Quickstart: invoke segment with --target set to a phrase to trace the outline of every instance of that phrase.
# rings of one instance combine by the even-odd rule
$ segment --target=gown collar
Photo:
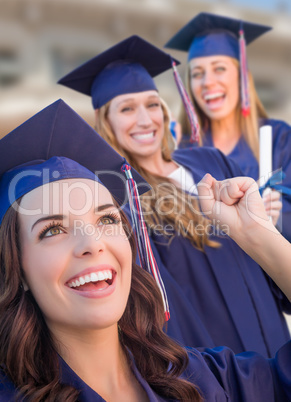
[[[232,158],[238,164],[245,175],[251,177],[255,180],[257,180],[259,176],[259,171],[258,162],[243,136],[241,136],[237,143],[230,153],[226,155],[228,158]],[[210,130],[205,132],[204,146],[210,147],[214,147],[212,136]]]

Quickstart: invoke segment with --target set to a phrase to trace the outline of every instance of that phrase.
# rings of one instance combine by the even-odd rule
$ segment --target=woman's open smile
[[[117,274],[113,267],[106,265],[98,265],[100,266],[86,268],[83,271],[69,279],[66,283],[66,286],[70,287],[73,291],[80,292],[80,295],[84,297],[90,297],[94,298],[105,297],[113,293],[115,289],[116,279]]]

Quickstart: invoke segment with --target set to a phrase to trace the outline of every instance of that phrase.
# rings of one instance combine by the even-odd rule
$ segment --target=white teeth
[[[82,277],[80,277],[79,280],[80,284],[83,285],[86,283],[84,278]]]
[[[108,272],[109,271],[104,271],[103,275],[104,275],[105,280],[109,279]]]
[[[102,272],[98,272],[98,280],[100,281],[105,280],[105,276]]]
[[[112,271],[108,270],[109,271],[106,271],[108,276],[108,280],[109,278],[111,281],[112,277]]]
[[[133,137],[139,140],[147,139],[155,137],[154,136],[154,132],[150,132],[152,133],[142,134],[143,133],[139,134],[134,134]]]
[[[95,273],[91,273],[90,278],[92,283],[93,282],[98,281],[98,275]]]
[[[69,287],[78,287],[85,284],[85,283],[101,281],[102,281],[110,279],[111,281],[112,277],[112,271],[108,270],[105,271],[99,271],[95,273],[94,271],[93,273],[83,276],[85,277],[81,276],[68,284]]]
[[[225,94],[221,92],[221,93],[206,94],[204,97],[204,98],[206,101],[215,99],[220,97],[224,95]]]

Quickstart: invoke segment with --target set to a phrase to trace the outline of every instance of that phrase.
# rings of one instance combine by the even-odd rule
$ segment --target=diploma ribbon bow
[[[262,196],[263,192],[266,188],[270,188],[274,190],[278,191],[282,194],[286,195],[291,196],[291,188],[282,185],[278,183],[283,181],[286,175],[280,168],[279,170],[275,171],[265,184],[259,188],[259,191]]]

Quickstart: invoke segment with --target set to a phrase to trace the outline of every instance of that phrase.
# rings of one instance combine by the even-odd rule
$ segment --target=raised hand
[[[258,190],[258,186],[252,178],[244,177],[238,177],[220,181],[215,180],[210,174],[206,174],[197,186],[201,208],[204,215],[213,220],[221,226],[224,225],[224,231],[227,227],[228,234],[233,237],[241,233],[241,230],[250,230],[259,224],[264,227],[271,228],[273,227],[272,223],[265,210],[264,204]]]

